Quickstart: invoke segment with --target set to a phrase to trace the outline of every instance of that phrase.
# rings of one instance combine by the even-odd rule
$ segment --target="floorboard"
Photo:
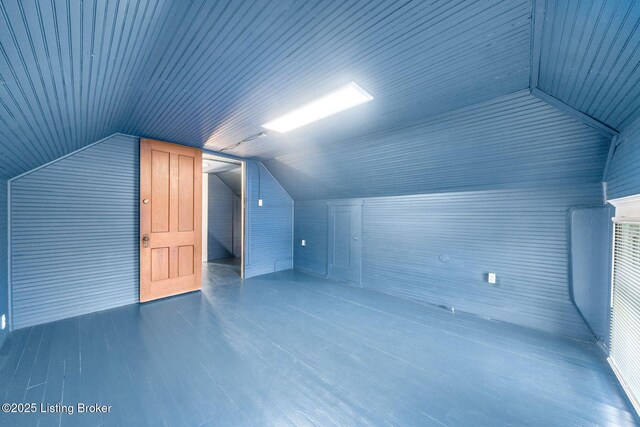
[[[205,262],[203,291],[141,305],[134,305],[14,331],[0,350],[0,391],[3,401],[74,405],[78,403],[112,405],[108,414],[0,414],[0,425],[112,425],[159,426],[322,425],[430,425],[439,426],[484,425],[497,426],[640,425],[597,346],[560,337],[416,303],[298,272],[288,271],[242,281],[234,270]]]
[[[207,268],[211,269],[220,268],[227,268],[232,270],[240,274],[241,268],[241,257],[230,257],[226,258],[207,261],[208,265]]]

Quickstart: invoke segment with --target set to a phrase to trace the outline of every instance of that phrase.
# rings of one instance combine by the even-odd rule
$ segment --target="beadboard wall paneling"
[[[592,339],[592,335],[571,300],[569,270],[569,209],[578,206],[596,206],[602,204],[602,189],[599,183],[576,186],[470,191],[364,199],[362,211],[362,286],[401,297],[438,305],[575,338]],[[322,275],[322,253],[326,243],[326,201],[296,202],[295,267]],[[314,262],[297,243],[303,238],[309,238]],[[497,273],[497,285],[490,285],[485,277],[490,272]]]
[[[239,167],[228,171],[222,172],[216,174],[219,178],[233,193],[237,195],[241,195],[242,189],[242,169]]]
[[[233,204],[233,256],[241,256],[242,244],[242,198],[238,195],[234,195]]]
[[[7,181],[0,178],[0,267],[0,317],[3,313],[9,322],[8,291],[8,252],[7,211],[8,202],[7,191]],[[9,331],[8,323],[4,330],[0,330],[0,349]]]
[[[613,155],[606,179],[607,185],[607,198],[612,199],[640,194],[640,158],[640,118],[634,122],[619,135],[618,140],[618,145]]]
[[[507,185],[516,187],[549,185],[593,183],[601,181],[611,139],[524,91],[436,116],[404,129],[391,129],[349,141],[327,141],[322,147],[289,153],[263,163],[296,200],[371,197],[494,188]]]
[[[139,235],[139,138],[121,135],[114,136],[16,179],[11,182],[11,256],[13,329],[101,310],[138,301],[139,271],[138,239]],[[282,187],[259,162],[248,161],[249,182],[248,186],[247,229],[251,239],[247,253],[246,277],[292,268],[293,200]],[[257,206],[259,196],[264,200],[264,207]]]
[[[249,246],[246,251],[245,266],[245,277],[249,278],[254,276],[293,268],[292,246],[293,242],[293,200],[280,184],[273,177],[259,161],[247,161],[248,196],[246,208],[248,217],[247,232],[249,236]],[[263,207],[258,206],[258,199],[263,199]]]
[[[208,250],[208,260],[213,260],[227,258],[233,256],[233,230],[234,208],[234,194],[220,179],[216,174],[208,174],[208,236],[207,240]]]
[[[11,263],[13,328],[20,328],[137,302],[139,277],[139,138],[117,135],[19,178],[11,182]]]
[[[328,210],[327,201],[323,200],[317,201],[296,201],[295,206],[294,235],[294,267],[299,270],[324,276],[327,275],[328,237]],[[300,242],[305,239],[305,245],[304,248]]]

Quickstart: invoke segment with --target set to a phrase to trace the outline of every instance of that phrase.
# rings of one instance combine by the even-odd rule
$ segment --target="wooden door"
[[[140,301],[144,302],[201,289],[202,266],[201,262],[202,220],[202,152],[197,149],[149,139],[141,139],[140,146]]]

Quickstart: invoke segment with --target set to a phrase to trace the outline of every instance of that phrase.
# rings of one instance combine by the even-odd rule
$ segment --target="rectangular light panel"
[[[373,100],[372,96],[356,83],[352,81],[348,84],[322,97],[292,111],[261,126],[280,133],[287,132],[361,104]]]

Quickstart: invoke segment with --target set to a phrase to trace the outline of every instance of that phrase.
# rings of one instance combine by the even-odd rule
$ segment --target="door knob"
[[[358,241],[358,237],[354,236],[353,239],[354,241]]]
[[[143,246],[144,248],[148,248],[149,247],[149,243],[150,239],[148,235],[146,234],[144,234],[143,237]]]

